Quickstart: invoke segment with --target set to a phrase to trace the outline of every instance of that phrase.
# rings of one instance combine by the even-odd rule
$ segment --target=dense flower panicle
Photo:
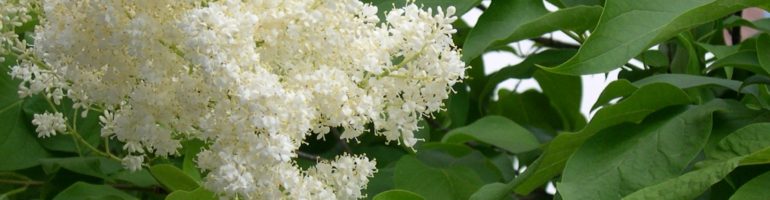
[[[34,114],[33,117],[32,124],[36,126],[36,132],[38,133],[38,137],[44,138],[49,137],[56,135],[56,132],[65,132],[67,128],[66,123],[66,119],[63,114],[58,112],[51,113],[46,112],[42,114]]]
[[[181,140],[199,139],[208,143],[196,160],[200,169],[208,171],[204,184],[210,189],[224,195],[263,199],[289,198],[294,199],[354,199],[364,197],[361,191],[376,170],[374,161],[362,156],[343,155],[332,161],[323,161],[308,170],[301,170],[292,160],[306,137],[322,138],[334,127],[343,127],[342,139],[353,139],[368,131],[411,147],[418,141],[412,133],[418,129],[417,122],[424,116],[439,110],[451,91],[451,86],[464,76],[465,66],[451,40],[454,8],[427,10],[412,4],[388,12],[383,22],[377,18],[377,7],[354,0],[325,1],[305,0],[241,1],[112,0],[98,1],[52,0],[40,2],[41,22],[34,35],[35,46],[25,52],[33,55],[11,70],[11,75],[22,80],[19,90],[23,97],[42,92],[57,102],[65,96],[73,100],[75,108],[104,110],[100,118],[103,137],[113,137],[125,143],[123,147],[130,154],[122,160],[125,167],[132,170],[140,169],[144,160],[142,155],[177,156]]]

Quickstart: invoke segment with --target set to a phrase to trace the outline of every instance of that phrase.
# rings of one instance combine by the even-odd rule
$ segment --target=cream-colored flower
[[[56,135],[56,132],[65,132],[67,128],[66,124],[66,120],[62,113],[57,112],[55,113],[50,113],[46,112],[42,114],[34,114],[33,117],[32,124],[37,127],[35,131],[38,133],[38,137],[43,138],[50,137]]]
[[[454,8],[427,10],[412,4],[388,12],[385,20],[377,19],[377,7],[354,0],[325,1],[309,0],[224,0],[220,1],[124,0],[87,1],[67,0],[46,0],[41,3],[41,24],[34,35],[35,46],[25,52],[32,54],[11,72],[13,76],[22,80],[19,93],[27,95],[43,92],[56,101],[63,96],[73,99],[76,107],[86,109],[92,106],[104,108],[102,136],[115,138],[125,143],[124,149],[134,155],[153,154],[159,156],[177,156],[181,138],[205,140],[209,145],[197,156],[198,167],[208,172],[204,185],[226,197],[237,196],[260,199],[290,198],[307,199],[352,199],[364,197],[361,191],[375,171],[374,161],[361,156],[344,155],[331,162],[323,162],[309,171],[302,170],[293,163],[298,148],[307,137],[323,137],[331,127],[344,127],[343,138],[353,139],[368,131],[412,147],[417,141],[413,133],[422,117],[438,110],[451,91],[451,86],[462,79],[465,68],[451,39]],[[127,167],[136,169],[143,161],[134,156],[124,159]],[[366,128],[373,123],[374,130]]]

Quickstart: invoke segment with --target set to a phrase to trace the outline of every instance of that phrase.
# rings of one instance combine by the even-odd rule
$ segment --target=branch
[[[578,45],[572,44],[561,41],[555,40],[551,38],[550,38],[538,37],[540,38],[535,38],[529,39],[542,46],[544,46],[554,48],[563,48],[574,49],[578,49],[581,47]]]
[[[478,5],[474,8],[476,8],[482,11],[486,11],[487,8],[481,4]]]
[[[338,140],[338,144],[341,148],[342,146],[343,151],[347,153],[352,153],[352,150],[346,141],[341,138],[341,134],[337,128],[332,128],[331,131],[335,136]]]
[[[308,153],[300,151],[295,152],[297,153],[298,157],[304,159],[308,160],[317,161],[326,160],[326,159],[317,155],[315,155]]]
[[[429,125],[432,130],[437,130],[443,132],[447,132],[450,130],[446,128],[441,126],[441,124],[434,119],[429,117],[423,117]]]
[[[729,33],[731,38],[731,45],[735,46],[739,43],[740,43],[742,38],[741,33],[741,26],[737,26],[732,28],[731,28]],[[738,17],[742,17],[742,10],[735,13],[733,14]]]
[[[21,185],[30,186],[40,186],[44,184],[44,182],[43,181],[25,180],[14,180],[4,179],[0,179],[0,183],[5,184]]]

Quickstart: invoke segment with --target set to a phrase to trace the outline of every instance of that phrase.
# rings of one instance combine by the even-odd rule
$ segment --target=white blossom
[[[50,113],[46,112],[42,114],[34,114],[33,117],[32,123],[37,127],[35,131],[38,133],[38,137],[43,138],[50,137],[56,135],[56,132],[65,132],[67,128],[66,124],[66,120],[62,113],[57,112],[55,113]]]
[[[142,169],[142,165],[144,161],[144,156],[136,156],[128,155],[130,156],[125,156],[121,161],[122,165],[127,169],[132,172],[141,170]]]
[[[10,73],[21,81],[18,92],[24,96],[41,93],[57,102],[65,96],[74,101],[74,107],[88,111],[92,106],[103,108],[101,135],[122,141],[129,155],[122,161],[127,168],[135,170],[141,167],[143,155],[176,156],[182,139],[199,139],[208,143],[197,158],[198,167],[207,172],[205,186],[225,197],[245,197],[249,199],[354,199],[363,197],[362,190],[376,170],[374,161],[362,156],[343,155],[330,162],[321,162],[309,170],[301,170],[293,161],[300,146],[307,137],[323,138],[331,128],[343,127],[342,139],[353,139],[369,131],[410,147],[418,141],[413,135],[421,118],[439,110],[454,85],[464,76],[465,65],[451,39],[454,8],[425,9],[413,4],[389,11],[384,20],[377,19],[377,7],[354,0],[325,1],[307,0],[271,0],[267,1],[239,0],[206,1],[144,0],[131,1],[119,0],[89,1],[67,0],[43,0],[40,4],[40,25],[34,34],[35,46],[23,51],[30,54]]]

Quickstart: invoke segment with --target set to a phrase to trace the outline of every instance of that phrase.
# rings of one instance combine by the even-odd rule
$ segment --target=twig
[[[440,123],[429,117],[424,117],[424,118],[429,125],[431,129],[440,131],[444,132],[448,132],[449,130],[448,128],[442,127]]]
[[[326,160],[326,159],[320,156],[300,151],[295,152],[297,153],[298,157],[304,159],[308,160],[317,161]]]
[[[44,184],[45,183],[41,181],[27,180],[16,180],[4,179],[0,179],[0,183],[7,184],[19,185],[34,186],[39,186]]]
[[[478,5],[474,8],[476,8],[482,11],[486,11],[487,8],[481,4]]]
[[[729,32],[731,39],[731,45],[735,46],[739,43],[740,43],[742,38],[741,33],[741,26],[738,26],[731,28],[730,33]],[[742,17],[742,10],[735,13],[733,14],[739,18]]]
[[[337,128],[332,128],[331,131],[335,136],[338,140],[338,144],[341,148],[342,146],[343,151],[347,153],[352,153],[352,150],[345,140],[344,141],[341,137],[341,134]]]
[[[563,48],[578,49],[581,47],[578,45],[572,44],[561,41],[556,40],[547,38],[539,37],[540,38],[535,38],[529,39],[540,45],[548,47],[557,48]]]
[[[579,43],[583,43],[583,41],[582,37],[575,33],[571,31],[562,30],[561,32],[568,36],[574,40]]]
[[[110,184],[110,186],[115,187],[113,188],[124,190],[141,191],[150,192],[158,194],[167,194],[170,192],[168,191],[167,191],[161,187],[156,186],[148,187],[141,187],[133,185],[127,184]]]

